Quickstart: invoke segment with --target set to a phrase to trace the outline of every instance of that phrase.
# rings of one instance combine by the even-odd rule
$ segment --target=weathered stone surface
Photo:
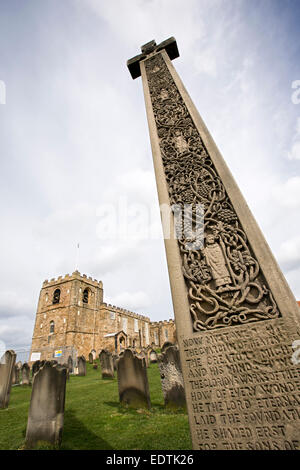
[[[16,355],[13,350],[9,350],[4,353],[1,359],[0,364],[0,408],[7,408],[9,404],[10,394],[12,383],[14,369],[15,365]]]
[[[119,356],[115,354],[113,354],[113,361],[114,371],[118,370],[117,369],[117,362],[119,358]]]
[[[177,407],[185,407],[186,403],[185,396],[183,378],[182,371],[180,362],[179,349],[175,346],[169,346],[166,350],[161,356],[158,364],[160,372],[162,388],[165,404],[166,406]]]
[[[69,380],[70,378],[70,373],[69,368],[67,363],[63,364],[59,366],[62,367],[66,369],[66,380]]]
[[[157,363],[157,355],[156,351],[152,349],[152,350],[149,351],[149,357],[150,363]]]
[[[151,54],[145,52],[130,63],[140,67],[142,78],[160,206],[177,209],[177,213],[164,225],[166,250],[178,340],[193,447],[197,449],[211,449],[280,450],[300,448],[299,380],[300,376],[300,330],[299,307],[258,226],[228,168],[174,68],[166,51],[160,50],[153,44]],[[198,210],[202,223],[197,232],[182,230],[180,209],[184,212],[186,204],[191,209],[194,222]]]
[[[71,356],[69,356],[68,359],[68,365],[69,373],[71,373],[71,375],[74,371],[74,369],[73,360]]]
[[[138,354],[136,354],[137,357],[141,359],[144,359],[147,369],[149,366],[149,361],[147,353],[143,350]]]
[[[26,363],[25,362],[22,366],[21,371],[22,385],[30,385],[30,368],[28,364]]]
[[[17,364],[13,367],[12,384],[13,385],[19,385],[20,381],[20,370]]]
[[[38,360],[34,362],[32,366],[32,378],[36,372],[44,365],[45,361],[44,360],[42,361]]]
[[[169,348],[170,346],[174,346],[172,345],[174,344],[168,341],[164,343],[161,349],[161,351],[162,353],[166,351],[168,347]]]
[[[60,445],[62,437],[64,417],[65,397],[67,370],[62,366],[46,362],[34,375],[26,433],[26,445],[31,448],[40,441],[56,445]]]
[[[128,405],[134,408],[151,408],[148,379],[145,359],[140,359],[129,350],[127,348],[119,359],[117,363],[118,385],[120,402]]]
[[[77,358],[78,368],[78,376],[86,376],[86,361],[84,356],[81,356]]]
[[[99,355],[100,365],[101,366],[102,378],[114,378],[114,367],[113,358],[112,354],[108,351],[106,350],[102,350]]]

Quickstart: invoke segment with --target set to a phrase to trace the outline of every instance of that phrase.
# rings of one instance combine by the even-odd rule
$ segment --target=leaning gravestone
[[[94,358],[92,352],[90,352],[89,355],[89,364],[93,364]]]
[[[185,407],[186,404],[183,379],[181,366],[179,352],[178,348],[175,346],[169,346],[166,350],[161,356],[158,364],[160,372],[162,388],[165,404],[166,406],[175,407]]]
[[[86,361],[84,356],[80,356],[77,361],[78,363],[78,376],[86,376]]]
[[[141,359],[132,353],[130,350],[126,349],[123,354],[119,359],[117,363],[118,385],[120,402],[128,405],[134,408],[150,408],[151,406],[147,373],[145,358]]]
[[[23,385],[30,385],[30,368],[28,364],[26,363],[25,362],[22,366],[21,372],[22,384]]]
[[[12,350],[7,350],[1,359],[0,366],[0,408],[7,408],[9,403],[11,389],[12,385],[13,373],[15,364],[16,356],[15,352]]]
[[[100,353],[99,356],[101,368],[102,376],[102,378],[114,378],[114,367],[113,358],[112,354],[108,351],[103,349]]]
[[[62,437],[64,415],[66,382],[67,372],[66,368],[56,364],[52,365],[51,362],[46,362],[36,373],[34,377],[26,432],[26,447],[33,447],[38,441],[47,442],[54,445],[60,445]]]
[[[157,363],[157,355],[156,351],[152,349],[151,351],[150,349],[149,356],[150,363]]]

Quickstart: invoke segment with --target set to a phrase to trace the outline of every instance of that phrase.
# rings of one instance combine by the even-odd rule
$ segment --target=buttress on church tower
[[[135,347],[142,348],[151,345],[155,347],[161,347],[165,341],[175,342],[176,338],[175,325],[173,320],[155,322],[151,322],[150,318],[103,302],[103,283],[76,271],[71,275],[59,276],[58,278],[44,281],[40,293],[33,335],[29,363],[38,360],[48,360],[60,358],[65,363],[69,354],[74,357],[84,355],[86,359],[91,352],[95,359],[103,348],[114,353],[118,353],[127,347]]]

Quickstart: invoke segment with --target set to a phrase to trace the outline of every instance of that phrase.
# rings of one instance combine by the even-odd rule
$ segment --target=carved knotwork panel
[[[281,316],[265,278],[255,257],[242,226],[192,118],[161,54],[157,54],[145,61],[145,67],[157,129],[165,175],[167,181],[171,206],[202,205],[204,214],[204,233],[205,241],[201,249],[188,249],[184,234],[178,241],[182,259],[182,268],[187,286],[193,329],[198,331],[276,318]]]

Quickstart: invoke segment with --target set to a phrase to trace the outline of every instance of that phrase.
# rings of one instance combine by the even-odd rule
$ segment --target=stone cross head
[[[127,61],[127,66],[133,79],[137,78],[141,75],[140,66],[140,61],[145,59],[149,55],[155,52],[161,51],[161,50],[165,49],[170,59],[172,60],[179,57],[178,47],[177,46],[177,42],[173,36],[157,45],[155,39],[145,44],[141,48],[142,53],[132,58]]]

